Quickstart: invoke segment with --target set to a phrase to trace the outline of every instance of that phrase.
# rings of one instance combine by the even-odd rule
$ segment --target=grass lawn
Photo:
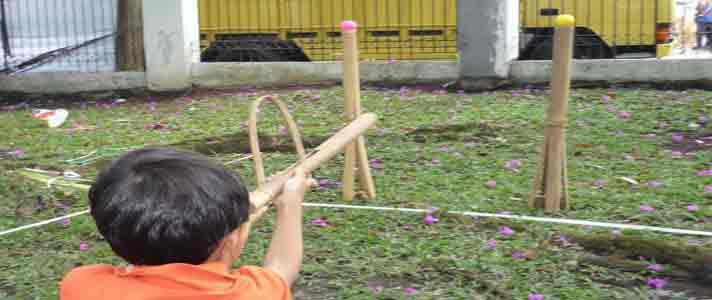
[[[607,258],[607,251],[577,243],[575,237],[633,238],[661,243],[706,250],[710,239],[649,233],[459,217],[442,213],[448,210],[511,213],[544,216],[542,212],[528,209],[527,202],[543,136],[543,122],[549,92],[535,89],[465,95],[412,88],[393,90],[371,88],[363,92],[363,109],[377,113],[381,121],[366,137],[379,197],[375,201],[357,200],[351,204],[417,208],[439,207],[438,223],[427,225],[422,214],[308,208],[305,212],[305,264],[294,293],[301,299],[523,299],[535,292],[550,299],[684,299],[712,295],[712,290],[677,272],[686,269],[665,255],[632,249],[622,258],[638,267],[622,268],[594,264],[590,257]],[[712,168],[712,139],[706,139],[707,116],[712,113],[712,93],[699,91],[676,92],[631,88],[572,90],[568,144],[571,209],[554,216],[570,218],[705,230],[712,230],[712,194],[711,174],[697,172]],[[250,160],[234,162],[248,153],[246,124],[248,103],[264,90],[203,92],[186,97],[161,99],[132,98],[123,103],[75,101],[67,124],[59,129],[48,129],[31,119],[29,108],[5,107],[0,116],[0,231],[87,208],[86,195],[72,190],[51,189],[17,175],[13,170],[28,167],[59,171],[72,170],[91,180],[109,159],[128,149],[150,145],[166,145],[199,151],[227,164],[254,185]],[[0,299],[56,299],[59,279],[74,266],[99,263],[121,264],[98,234],[90,216],[73,218],[70,223],[56,224],[0,237]],[[342,90],[338,88],[306,88],[273,91],[290,105],[308,143],[318,143],[342,126]],[[277,112],[264,108],[260,125],[264,148],[280,150],[266,153],[267,174],[288,166],[295,158]],[[338,186],[343,164],[339,157],[315,173],[322,185],[307,196],[307,202],[342,203]],[[271,232],[272,219],[269,215],[253,231],[241,264],[259,264]],[[668,278],[669,282],[662,290],[648,287],[646,281],[652,277]],[[657,274],[646,266],[659,263],[664,269]],[[515,234],[503,236],[501,226],[511,227]],[[311,224],[317,219],[326,219],[327,227]],[[71,161],[95,151],[95,155]]]

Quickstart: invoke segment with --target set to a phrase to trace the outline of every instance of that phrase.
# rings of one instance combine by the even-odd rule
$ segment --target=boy
[[[115,253],[131,264],[128,268],[105,265],[84,266],[73,270],[61,282],[60,295],[61,300],[111,300],[226,299],[235,300],[258,299],[291,299],[290,285],[296,280],[301,264],[303,250],[302,241],[302,201],[307,188],[313,184],[300,169],[286,184],[281,194],[274,202],[277,212],[276,226],[262,267],[244,266],[236,270],[231,270],[232,263],[239,258],[247,239],[250,225],[249,214],[249,194],[239,177],[201,156],[174,150],[157,148],[133,151],[122,156],[101,173],[89,192],[90,208],[98,229]]]

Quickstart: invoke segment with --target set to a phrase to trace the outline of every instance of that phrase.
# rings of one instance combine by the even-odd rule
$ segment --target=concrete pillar
[[[470,91],[478,91],[496,88],[506,83],[509,76],[510,63],[517,59],[519,50],[519,0],[458,0],[458,41],[460,72],[460,84],[463,89]]]
[[[193,63],[198,63],[200,58],[199,39],[198,0],[143,0],[144,43],[145,47],[146,75],[148,89],[154,91],[165,92],[185,90],[191,88],[191,70]]]

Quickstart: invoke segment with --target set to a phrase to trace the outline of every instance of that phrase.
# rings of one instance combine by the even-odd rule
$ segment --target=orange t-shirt
[[[178,264],[144,267],[116,267],[108,265],[96,265],[77,268],[68,273],[62,281],[60,288],[60,300],[186,300],[190,299],[213,300],[291,300],[292,296],[289,287],[284,279],[279,275],[265,268],[246,266],[230,272],[224,263],[208,263],[201,265]]]

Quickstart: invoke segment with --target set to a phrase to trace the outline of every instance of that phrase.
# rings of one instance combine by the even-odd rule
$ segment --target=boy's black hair
[[[89,192],[91,213],[100,232],[110,245],[116,254],[132,264],[149,266],[173,263],[203,264],[217,248],[222,240],[246,221],[249,215],[249,194],[238,175],[234,174],[197,154],[162,148],[148,148],[130,152],[120,157],[101,173]]]

